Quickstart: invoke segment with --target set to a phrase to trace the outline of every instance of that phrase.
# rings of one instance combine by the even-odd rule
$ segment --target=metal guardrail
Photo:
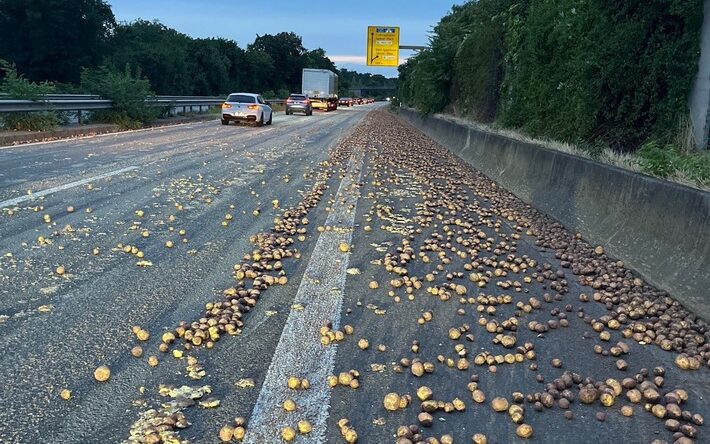
[[[84,94],[46,94],[41,97],[46,100],[75,100],[96,99],[100,99],[100,95]],[[10,95],[6,93],[0,93],[0,100],[6,100],[5,98]]]
[[[41,96],[42,99],[49,100],[73,100],[96,99],[100,99],[100,96],[96,94],[63,94],[46,94]],[[174,95],[155,95],[154,97],[161,99],[172,99],[176,100],[183,99],[208,99],[223,100],[224,96],[196,96]],[[6,93],[0,93],[0,100],[2,100],[10,95]]]
[[[112,107],[112,101],[108,100],[94,99],[89,99],[45,100],[41,101],[21,100],[12,99],[6,100],[2,99],[0,102],[0,113],[21,112],[44,111],[54,110],[55,111],[81,111],[86,110],[109,109]]]
[[[0,113],[17,112],[50,111],[83,111],[105,109],[109,109],[113,106],[110,100],[101,99],[96,95],[51,94],[43,96],[41,100],[34,101],[30,100],[4,99],[5,94],[0,94]],[[176,96],[167,96],[163,95],[147,101],[148,106],[159,106],[175,108],[183,107],[183,111],[196,106],[216,106],[224,103],[225,97]],[[273,104],[284,104],[286,100],[280,99],[266,101]]]

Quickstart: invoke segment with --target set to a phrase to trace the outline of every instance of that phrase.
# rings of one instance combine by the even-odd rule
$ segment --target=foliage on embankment
[[[528,135],[578,144],[593,154],[603,146],[626,152],[635,151],[649,142],[656,147],[639,150],[638,155],[657,154],[656,149],[670,150],[669,156],[682,156],[687,146],[688,117],[687,98],[698,66],[700,29],[703,17],[703,2],[699,0],[610,1],[600,0],[477,0],[455,7],[434,28],[429,48],[400,67],[400,97],[403,103],[415,107],[424,113],[447,112],[503,127],[517,129]]]

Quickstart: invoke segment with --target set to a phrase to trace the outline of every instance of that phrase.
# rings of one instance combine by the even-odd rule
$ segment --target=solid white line
[[[22,196],[0,202],[0,208],[12,206],[30,200],[48,195],[60,191],[87,184],[91,182],[138,169],[137,165],[128,167],[117,170],[96,176],[65,184],[54,187]]]
[[[339,186],[335,200],[336,204],[326,220],[326,225],[339,228],[320,234],[293,302],[304,306],[303,310],[290,312],[251,416],[245,440],[245,444],[281,443],[280,432],[286,425],[295,428],[298,420],[307,418],[314,428],[310,435],[298,437],[297,442],[315,444],[324,442],[331,390],[327,385],[326,379],[334,370],[336,345],[321,346],[319,329],[328,321],[332,321],[334,330],[339,326],[349,255],[339,251],[339,243],[351,243],[356,208],[359,192],[357,185],[361,175],[364,153],[360,149],[351,156],[346,175]],[[311,384],[311,389],[296,391],[288,389],[286,384],[289,376],[308,378]],[[288,398],[293,399],[298,407],[296,412],[288,413],[280,406]]]

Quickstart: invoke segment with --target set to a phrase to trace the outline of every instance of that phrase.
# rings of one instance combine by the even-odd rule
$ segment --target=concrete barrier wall
[[[404,109],[399,114],[433,139],[523,200],[565,225],[569,230],[581,233],[590,243],[602,245],[610,256],[620,259],[654,285],[666,291],[698,315],[710,321],[710,193],[700,191],[543,147],[487,132],[438,117],[424,117],[413,111]]]

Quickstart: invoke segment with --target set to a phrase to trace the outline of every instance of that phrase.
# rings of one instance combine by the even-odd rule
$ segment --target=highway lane
[[[283,429],[308,419],[314,430],[295,439],[301,443],[344,442],[339,420],[347,419],[362,443],[394,442],[398,427],[417,424],[421,406],[415,392],[426,385],[441,402],[464,401],[465,411],[432,411],[433,425],[423,428],[422,437],[470,442],[474,433],[484,433],[490,443],[522,442],[508,413],[494,413],[489,402],[498,395],[512,401],[514,391],[537,397],[567,370],[598,382],[635,376],[644,368],[664,367],[664,377],[657,389],[662,395],[678,387],[689,393],[681,409],[708,416],[708,369],[683,373],[672,363],[676,355],[622,336],[623,329],[602,328],[612,336],[607,342],[589,324],[610,314],[603,303],[581,301],[578,295],[596,293],[556,257],[554,248],[537,245],[548,221],[393,117],[368,105],[305,118],[279,115],[271,128],[222,127],[214,122],[0,150],[0,200],[25,199],[28,192],[80,183],[37,199],[24,200],[0,213],[0,378],[6,382],[0,414],[0,442],[121,442],[133,435],[135,442],[148,442],[161,434],[139,422],[154,410],[171,421],[183,414],[192,425],[163,431],[164,440],[214,443],[221,428],[242,417],[247,421],[245,442],[280,442]],[[574,398],[569,408],[524,402],[524,421],[535,429],[531,442],[673,442],[672,433],[641,404],[628,402],[625,388],[611,407],[580,404],[577,384],[568,387]],[[200,380],[187,377],[187,358],[175,359],[170,353],[183,349],[180,337],[166,354],[158,351],[162,333],[211,315],[204,304],[225,300],[224,290],[254,287],[262,290],[248,311],[241,300],[243,326],[237,337],[223,333],[212,349],[187,350],[207,373]],[[261,233],[269,233],[306,201],[308,224],[298,216],[300,232],[287,235],[281,272],[264,273],[289,278],[284,285],[264,286],[234,270],[249,270],[263,252]],[[207,409],[179,397],[168,415],[160,405],[171,400],[167,387],[211,387],[198,401],[214,396],[220,405]],[[536,353],[512,364],[478,365],[474,358],[484,352],[501,359],[528,342]],[[328,387],[325,375],[357,370],[359,387]],[[384,409],[383,401],[389,392],[413,396],[411,404],[394,412]],[[354,328],[337,343],[322,344],[328,321],[332,331]],[[595,345],[607,350],[621,340],[629,352],[617,357],[594,353]],[[286,385],[288,375],[309,379],[310,389],[290,390]],[[113,372],[108,383],[95,382],[92,371],[103,363]],[[432,372],[414,376],[411,363],[418,359],[432,364]],[[139,325],[151,334],[145,344],[134,337],[131,328]],[[472,401],[470,381],[486,395],[482,404]],[[503,333],[517,341],[513,348],[504,348],[495,335]],[[633,418],[620,415],[621,405],[633,405]],[[648,301],[658,303],[653,289],[642,287]],[[555,326],[532,332],[530,321]],[[145,350],[141,359],[130,356],[136,344]],[[297,410],[288,413],[281,404],[290,398]],[[707,435],[702,426],[694,425],[700,443]],[[690,320],[691,332],[702,330],[704,324]],[[73,391],[70,401],[60,398],[63,388]],[[146,363],[152,354],[160,360],[155,368]],[[618,358],[626,360],[628,370],[616,368]],[[559,231],[559,239],[575,235]],[[604,423],[594,417],[604,411]]]
[[[489,443],[522,442],[508,413],[494,413],[490,404],[494,397],[506,397],[512,405],[514,391],[529,395],[545,393],[547,385],[568,371],[599,381],[628,378],[659,366],[666,370],[659,393],[683,387],[691,396],[684,408],[708,416],[709,376],[707,366],[696,372],[682,372],[673,363],[676,354],[666,352],[654,345],[641,345],[611,329],[610,340],[603,340],[578,313],[589,319],[602,320],[610,313],[603,304],[579,301],[582,293],[591,299],[596,290],[580,283],[567,264],[564,268],[554,249],[537,246],[535,235],[522,227],[540,228],[551,221],[497,187],[488,179],[408,126],[389,121],[384,130],[369,138],[368,160],[363,172],[356,221],[349,264],[362,272],[348,277],[340,325],[354,325],[355,334],[339,344],[334,374],[352,369],[360,371],[360,389],[337,387],[331,393],[326,442],[339,442],[343,437],[337,422],[346,417],[365,442],[394,442],[393,435],[400,426],[419,425],[424,437],[442,439],[447,433],[457,442],[470,442],[473,434],[484,434]],[[596,402],[586,406],[574,398],[569,409],[571,419],[566,418],[556,399],[551,408],[541,407],[539,413],[534,402],[524,401],[524,421],[535,430],[531,442],[575,443],[579,442],[616,443],[675,442],[663,422],[621,394],[610,408]],[[416,392],[422,385],[431,388],[433,400],[448,403],[458,397],[465,405],[465,411],[432,412],[433,426],[423,428],[416,418],[421,411]],[[526,343],[534,345],[535,358],[518,363],[495,362],[493,366],[475,364],[475,357],[484,352],[501,359]],[[383,409],[383,399],[391,392],[412,395],[413,405],[395,412]],[[475,249],[477,258],[462,259],[457,254],[469,251],[471,238],[464,221],[493,243]],[[388,258],[405,269],[402,276],[415,276],[425,283],[419,291],[407,287],[396,269],[384,267]],[[411,362],[417,359],[434,364],[434,371],[417,378],[403,360]],[[535,266],[527,272],[516,272],[500,264],[513,259],[534,260]],[[491,279],[484,286],[473,282],[467,262],[480,272]],[[473,400],[468,386],[474,380],[486,399],[481,405]],[[503,332],[516,338],[515,347],[505,348],[495,338]],[[610,347],[620,341],[630,350],[617,358],[609,354]],[[539,276],[543,266],[552,269],[551,279],[525,281],[525,277]],[[549,325],[552,320],[554,327],[542,332],[529,330],[530,321]],[[485,300],[505,295],[512,297],[510,305]],[[620,406],[633,406],[633,418],[621,415]],[[517,320],[517,327],[500,329],[504,320]],[[623,357],[629,369],[619,370],[615,362]],[[357,341],[361,338],[369,339],[369,348],[362,350]],[[451,338],[451,328],[464,331],[456,341]],[[537,309],[526,305],[532,296],[540,304]],[[694,426],[699,430],[698,442],[705,440],[703,427]],[[420,322],[426,312],[433,314],[431,321]],[[707,338],[706,323],[696,323]],[[466,356],[466,365],[459,370],[460,356]],[[492,320],[497,327],[492,334],[487,328]],[[559,233],[559,237],[575,238],[573,233]],[[379,284],[376,290],[367,289],[373,281]],[[604,423],[595,417],[604,412]],[[602,354],[597,354],[593,347],[602,347]]]
[[[244,140],[257,135],[264,135],[276,130],[276,124],[280,130],[307,122],[303,116],[286,116],[278,113],[275,117],[275,125],[255,128],[244,125],[237,126],[231,125],[220,130],[214,127],[214,121],[193,123],[125,132],[116,134],[101,135],[75,140],[59,140],[51,142],[0,148],[0,161],[3,166],[0,176],[0,196],[3,200],[24,195],[33,187],[42,189],[49,188],[54,184],[63,183],[72,177],[83,176],[90,171],[101,171],[110,165],[129,164],[133,159],[145,163],[154,162],[164,156],[174,155],[178,153],[189,154],[194,147],[202,146],[206,140],[221,144],[225,143],[220,138],[236,136]]]
[[[24,178],[3,190],[4,197],[15,197],[27,189],[39,190],[135,165],[139,169],[12,206],[13,214],[4,211],[0,225],[0,279],[2,334],[0,378],[15,381],[4,391],[0,438],[12,442],[98,442],[109,428],[112,442],[126,438],[134,415],[127,414],[139,386],[147,384],[145,360],[130,358],[131,325],[143,325],[157,338],[161,330],[187,318],[229,284],[232,267],[249,248],[249,235],[265,230],[275,214],[274,201],[285,207],[293,203],[312,180],[308,175],[325,158],[336,141],[363,116],[364,111],[355,109],[337,113],[317,114],[310,118],[278,116],[271,127],[253,128],[221,125],[211,122],[74,141],[45,144],[0,151],[3,177]],[[96,386],[90,375],[99,363],[110,363],[116,374],[111,384]],[[137,267],[138,257],[116,249],[118,243],[140,247],[152,267]],[[60,388],[71,388],[76,403],[57,402]],[[54,270],[60,265],[67,270],[61,277]],[[149,375],[159,381],[160,366]],[[228,213],[233,216],[226,227],[221,224]],[[174,241],[173,249],[164,247],[166,240]],[[262,321],[272,324],[279,320],[270,318]],[[33,171],[26,178],[21,171]],[[50,224],[42,218],[51,215]]]

